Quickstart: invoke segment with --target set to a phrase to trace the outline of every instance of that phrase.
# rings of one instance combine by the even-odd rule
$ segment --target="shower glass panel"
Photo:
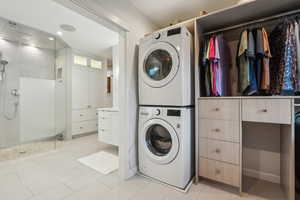
[[[64,48],[64,43],[56,39],[53,35],[1,18],[0,19],[0,161],[13,159],[37,153],[55,149],[57,144],[57,138],[64,134],[64,123],[58,123],[57,115],[60,114],[60,118],[64,119],[64,113],[58,113],[63,107],[64,94],[63,89],[63,62],[59,60],[57,54],[60,48]],[[59,101],[63,104],[58,106]],[[60,65],[59,69],[55,66]],[[60,76],[58,81],[57,76]]]

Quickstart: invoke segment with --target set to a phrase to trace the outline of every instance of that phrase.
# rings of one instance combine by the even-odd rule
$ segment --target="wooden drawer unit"
[[[229,164],[222,162],[217,161],[203,158],[199,158],[199,175],[203,177],[217,181],[234,186],[239,187],[240,185],[240,173],[239,166]]]
[[[234,143],[221,141],[207,139],[201,138],[199,142],[199,153],[200,157],[211,159],[215,160],[229,163],[237,165],[239,165],[240,162],[239,158],[240,154],[240,148],[238,143]]]
[[[200,118],[211,119],[232,120],[239,120],[239,100],[235,99],[209,99],[207,100],[199,100],[199,116]]]
[[[200,119],[199,122],[199,136],[203,138],[213,139],[238,143],[239,143],[240,139],[239,126],[239,122],[237,121],[217,120],[204,119]]]
[[[291,100],[289,99],[243,99],[242,102],[242,120],[245,121],[253,122],[270,123],[287,124],[291,124],[292,111],[291,110]]]

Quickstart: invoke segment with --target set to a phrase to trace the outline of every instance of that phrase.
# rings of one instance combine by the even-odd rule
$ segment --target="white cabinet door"
[[[106,143],[118,146],[119,142],[119,134],[120,136],[119,129],[120,124],[119,119],[119,113],[117,112],[99,111],[98,115],[99,119],[98,124],[98,136],[100,141]]]
[[[105,79],[104,72],[100,70],[90,70],[89,73],[89,83],[88,81],[89,87],[89,105],[91,105],[91,107],[96,108],[102,107],[102,106],[104,102],[104,97],[106,81]]]
[[[81,109],[88,108],[89,102],[88,96],[89,94],[89,81],[88,83],[89,78],[89,74],[88,70],[84,69],[77,68],[73,68],[72,71],[72,108],[75,109]]]

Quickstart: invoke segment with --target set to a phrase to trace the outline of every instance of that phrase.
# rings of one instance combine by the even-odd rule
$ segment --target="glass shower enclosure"
[[[57,144],[58,139],[62,139],[64,134],[65,126],[64,120],[65,116],[64,94],[65,85],[63,79],[63,67],[64,63],[58,52],[62,49],[66,47],[66,44],[52,35],[2,18],[0,18],[0,161],[13,159],[39,152],[47,151],[55,149]]]

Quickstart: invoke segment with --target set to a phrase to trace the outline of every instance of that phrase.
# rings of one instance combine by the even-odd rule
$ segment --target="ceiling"
[[[126,0],[130,2],[156,25],[160,27],[166,26],[170,24],[175,20],[182,21],[198,16],[200,12],[204,10],[208,12],[214,11],[220,9],[231,6],[237,3],[239,0]]]
[[[26,25],[59,37],[71,47],[81,51],[97,55],[104,53],[103,57],[109,57],[109,51],[110,47],[118,44],[119,38],[118,33],[114,32],[99,24],[69,9],[62,6],[51,0],[28,0],[24,1],[16,0],[2,0],[0,8],[0,17],[22,24]],[[77,30],[74,32],[65,32],[58,27],[62,24],[68,24],[74,26]],[[63,36],[58,36],[56,35],[57,31],[63,32]]]
[[[23,45],[27,45],[45,49],[54,50],[54,51],[68,46],[67,44],[58,38],[56,40],[54,35],[35,29],[21,24],[12,23],[12,22],[8,20],[1,17],[0,18],[0,38],[3,39]],[[53,40],[49,40],[49,38],[53,38]]]

